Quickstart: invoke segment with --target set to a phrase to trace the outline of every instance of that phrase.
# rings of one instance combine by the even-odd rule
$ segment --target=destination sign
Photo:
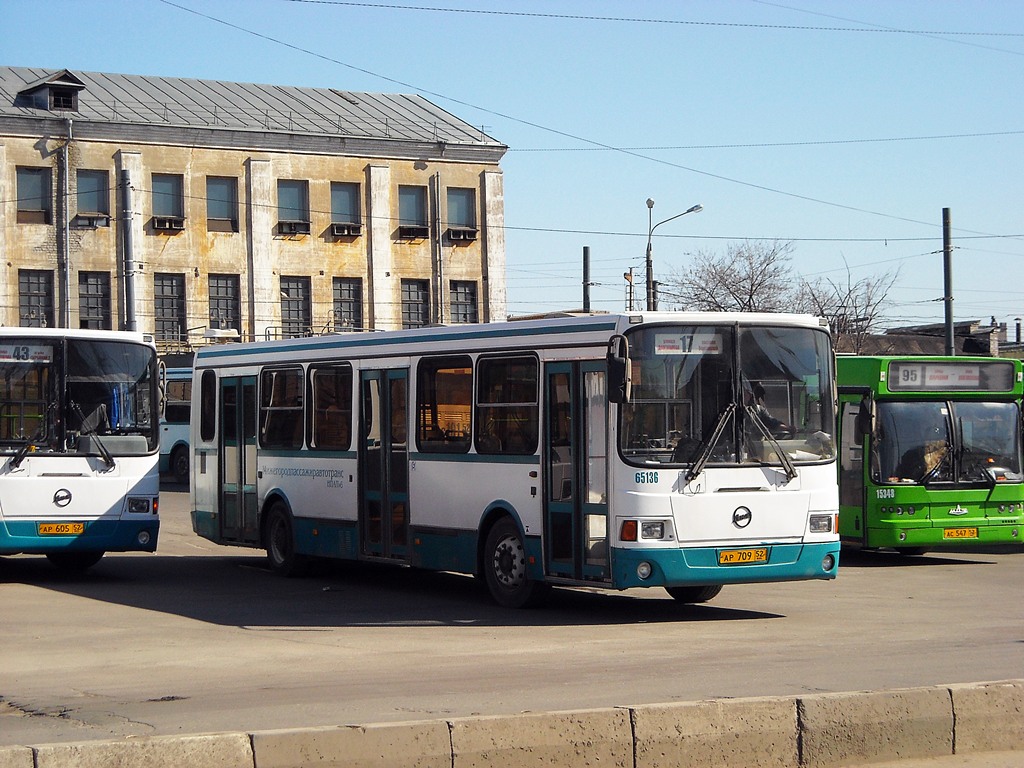
[[[890,391],[974,391],[1007,392],[1013,390],[1013,364],[1009,362],[980,362],[910,361],[892,361],[888,367],[887,383]]]
[[[53,352],[53,347],[48,345],[36,345],[7,343],[0,345],[0,363],[16,363],[39,364],[52,362]]]

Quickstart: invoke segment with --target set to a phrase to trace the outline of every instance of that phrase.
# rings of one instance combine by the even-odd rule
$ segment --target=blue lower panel
[[[304,555],[327,558],[353,559],[357,557],[359,552],[358,548],[357,523],[353,521],[339,521],[319,519],[295,518],[294,522],[297,553]]]
[[[37,531],[37,521],[0,521],[0,554],[42,554],[59,551],[100,551],[109,552],[142,551],[156,551],[160,519],[147,520],[96,520],[85,523],[85,529],[82,534],[69,536],[40,536]],[[139,542],[139,535],[144,532],[148,534],[148,540],[144,545]]]
[[[467,573],[473,573],[476,569],[477,536],[475,531],[460,530],[414,529],[411,533],[410,564],[419,568]]]
[[[617,588],[725,584],[786,581],[813,579],[833,579],[837,576],[840,542],[813,544],[782,544],[768,545],[768,563],[718,565],[718,554],[723,548],[657,549],[612,549],[614,583]],[[647,561],[652,567],[651,576],[643,581],[637,574],[637,565]],[[827,555],[832,557],[833,566],[826,570],[822,564]]]
[[[197,535],[215,542],[219,541],[219,527],[216,514],[212,512],[200,510],[196,510],[192,512],[192,524],[193,530]]]

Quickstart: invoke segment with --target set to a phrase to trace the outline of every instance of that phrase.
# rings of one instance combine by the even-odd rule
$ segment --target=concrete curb
[[[1024,749],[1024,680],[881,691],[701,701],[685,703],[413,722],[119,740],[46,745],[0,747],[0,768],[281,768],[330,767],[361,768],[472,768],[498,765],[508,768],[539,766],[607,766],[615,768],[730,768],[736,765],[771,768],[826,768],[911,759]]]

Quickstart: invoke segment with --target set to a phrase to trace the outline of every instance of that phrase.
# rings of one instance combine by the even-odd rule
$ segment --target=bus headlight
[[[637,566],[636,572],[638,577],[642,580],[648,579],[652,573],[652,567],[650,563],[642,560]]]
[[[828,533],[833,531],[833,515],[829,514],[811,514],[809,523],[810,531],[814,533]]]
[[[148,544],[151,537],[148,531],[140,531],[137,537],[138,544],[144,546]]]
[[[665,524],[661,521],[655,522],[643,522],[641,526],[641,538],[646,539],[663,539],[665,532]]]
[[[833,555],[829,554],[823,557],[822,564],[822,569],[826,572],[830,571],[834,568],[835,564],[835,559]]]
[[[149,514],[151,508],[150,505],[150,500],[147,498],[128,498],[128,512],[131,514]]]

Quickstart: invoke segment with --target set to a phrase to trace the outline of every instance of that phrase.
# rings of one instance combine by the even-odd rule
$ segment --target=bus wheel
[[[901,547],[896,549],[897,553],[904,556],[918,556],[926,554],[929,551],[927,547]]]
[[[703,586],[665,587],[666,590],[671,597],[680,602],[689,604],[706,602],[717,596],[722,591],[722,585],[707,585]]]
[[[99,562],[105,553],[102,551],[69,551],[67,552],[53,552],[46,555],[47,558],[53,565],[62,570],[79,572],[84,571]]]
[[[496,522],[488,533],[485,546],[483,570],[488,589],[493,599],[502,607],[519,608],[537,605],[546,594],[549,585],[531,580],[527,574],[525,548],[517,526],[510,518],[505,517]]]
[[[265,538],[268,560],[271,570],[283,576],[297,576],[300,570],[301,560],[296,551],[291,518],[285,504],[281,500],[273,503],[268,512],[265,530]]]
[[[177,483],[188,486],[190,478],[190,467],[188,450],[183,447],[179,447],[173,452],[170,464],[173,476]]]

